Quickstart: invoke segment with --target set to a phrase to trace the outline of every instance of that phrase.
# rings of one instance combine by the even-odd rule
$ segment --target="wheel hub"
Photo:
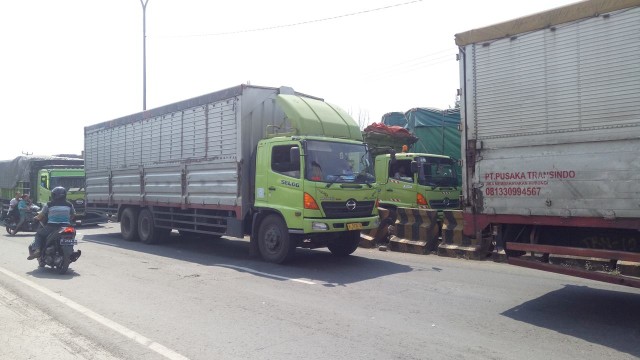
[[[279,247],[280,243],[280,239],[281,237],[279,231],[275,228],[271,228],[266,232],[265,237],[265,243],[267,247],[267,249],[272,251],[277,249]]]

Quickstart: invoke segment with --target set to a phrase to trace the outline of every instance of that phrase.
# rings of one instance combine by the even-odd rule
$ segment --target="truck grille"
[[[347,218],[366,217],[371,216],[375,202],[373,201],[363,201],[347,200],[349,201],[331,202],[322,202],[322,208],[327,218],[339,219],[340,218]],[[349,209],[346,204],[351,201],[354,201],[356,205],[354,209]]]
[[[446,199],[444,200],[433,200],[429,201],[429,205],[431,209],[455,209],[459,208],[459,200],[457,199]]]

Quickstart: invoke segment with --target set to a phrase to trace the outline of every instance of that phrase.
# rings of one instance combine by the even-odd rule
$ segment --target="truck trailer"
[[[640,0],[613,1],[589,0],[554,9],[511,21],[457,34],[456,43],[459,47],[462,128],[464,235],[479,241],[491,240],[499,253],[503,249],[510,264],[626,285],[640,287],[640,53]]]
[[[85,162],[87,186],[87,207],[98,211],[111,212],[119,223],[123,239],[155,244],[176,229],[183,237],[198,234],[213,238],[224,235],[239,238],[249,235],[251,252],[270,262],[281,263],[291,259],[296,247],[314,248],[327,247],[336,256],[347,256],[357,249],[360,230],[375,228],[379,222],[376,204],[379,192],[375,180],[372,161],[357,123],[343,110],[316,97],[298,93],[287,87],[280,88],[241,85],[90,126],[85,127]]]

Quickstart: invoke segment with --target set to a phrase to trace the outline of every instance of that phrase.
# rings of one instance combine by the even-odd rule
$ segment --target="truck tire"
[[[347,256],[353,253],[358,247],[360,240],[360,231],[348,231],[337,237],[329,241],[327,246],[328,248],[334,256],[343,257]]]
[[[154,225],[153,215],[151,211],[145,208],[140,213],[138,219],[138,223],[137,230],[140,241],[146,244],[155,244],[166,238],[170,234],[170,229],[163,228],[159,228]]]
[[[272,214],[265,217],[261,222],[258,231],[258,245],[261,256],[266,261],[279,264],[289,261],[295,253],[296,244],[289,234],[287,226],[281,217]]]
[[[121,217],[120,222],[121,233],[124,239],[128,241],[136,241],[139,239],[138,234],[138,215],[139,211],[135,208],[127,207],[123,212]]]

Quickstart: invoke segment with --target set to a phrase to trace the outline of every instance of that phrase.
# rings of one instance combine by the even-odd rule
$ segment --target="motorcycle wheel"
[[[11,228],[8,226],[4,227],[6,228],[6,232],[10,235],[11,235]]]
[[[63,251],[63,259],[61,263],[57,268],[57,270],[58,274],[62,275],[66,273],[69,267],[70,263],[70,255]]]

